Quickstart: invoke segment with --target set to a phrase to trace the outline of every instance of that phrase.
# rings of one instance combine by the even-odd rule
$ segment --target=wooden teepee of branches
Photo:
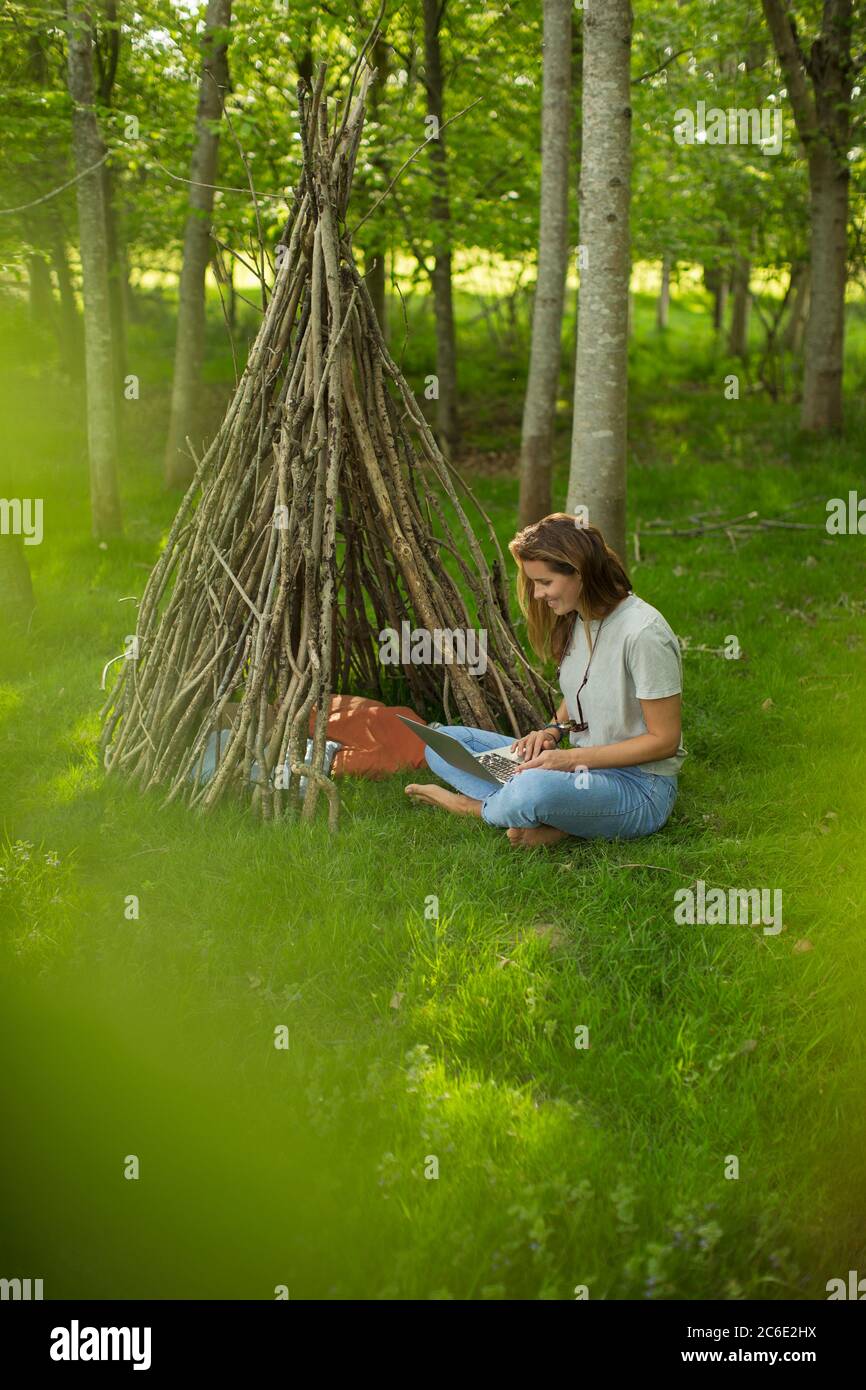
[[[334,690],[381,691],[377,634],[410,619],[414,628],[486,631],[486,671],[475,675],[459,663],[402,666],[415,707],[443,709],[449,721],[519,733],[539,725],[540,712],[552,708],[550,689],[521,653],[509,615],[504,559],[490,521],[441,453],[411,390],[387,350],[366,285],[356,268],[345,218],[373,70],[367,66],[352,102],[362,54],[330,134],[323,64],[313,88],[301,82],[298,91],[303,168],[276,255],[275,278],[262,323],[220,429],[201,460],[139,603],[136,633],[103,709],[102,755],[106,769],[193,806],[210,809],[232,786],[251,794],[254,809],[269,820],[299,807],[311,819],[320,791],[329,799],[329,826],[336,828],[340,798],[325,768],[327,719]],[[208,743],[220,756],[207,782],[196,773]],[[312,760],[305,762],[311,714],[315,709]],[[476,528],[487,537],[493,558],[487,562]],[[298,779],[308,779],[302,801]]]

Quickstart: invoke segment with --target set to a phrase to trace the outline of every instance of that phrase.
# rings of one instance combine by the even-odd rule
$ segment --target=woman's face
[[[544,561],[523,561],[524,572],[532,584],[532,596],[535,601],[548,604],[552,612],[557,616],[578,610],[578,598],[580,591],[580,581],[577,573],[569,574],[561,574],[552,569]]]

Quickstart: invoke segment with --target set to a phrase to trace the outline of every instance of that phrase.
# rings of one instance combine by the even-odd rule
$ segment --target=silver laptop
[[[513,776],[522,759],[505,745],[500,749],[474,754],[465,748],[463,744],[437,728],[420,724],[397,714],[399,719],[421,739],[451,765],[494,785],[503,784]]]

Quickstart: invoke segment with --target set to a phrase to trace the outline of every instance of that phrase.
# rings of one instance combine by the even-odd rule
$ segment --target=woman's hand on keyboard
[[[524,760],[533,759],[543,752],[555,748],[558,742],[556,731],[551,729],[536,730],[515,741],[510,747],[510,751],[515,752]]]
[[[523,761],[517,766],[515,776],[532,769],[566,772],[572,772],[582,768],[588,770],[586,764],[583,760],[586,756],[586,748],[577,749],[568,747],[564,749],[546,749],[531,759]]]

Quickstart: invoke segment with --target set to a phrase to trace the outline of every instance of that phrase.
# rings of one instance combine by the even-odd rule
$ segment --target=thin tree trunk
[[[571,0],[544,0],[543,79],[541,134],[541,172],[538,267],[534,301],[530,360],[522,424],[520,472],[519,527],[529,525],[552,512],[551,482],[557,400],[561,357],[562,323],[568,255],[568,193],[572,79],[571,68],[572,35]]]
[[[118,234],[119,276],[120,280],[124,321],[126,325],[136,320],[138,316],[138,309],[131,279],[131,271],[127,233],[127,223],[126,208],[118,210]]]
[[[31,319],[36,325],[49,327],[53,324],[55,307],[49,266],[41,253],[32,251],[27,257],[29,296],[29,308]]]
[[[106,225],[106,238],[108,257],[109,293],[115,372],[115,398],[118,404],[118,428],[122,417],[119,404],[123,397],[123,388],[126,369],[126,320],[124,300],[123,271],[123,257],[121,252],[117,206],[117,177],[107,163],[101,169]],[[96,30],[94,50],[97,68],[97,98],[102,107],[111,107],[120,53],[121,35],[117,0],[96,0],[104,21],[101,31]]]
[[[365,277],[378,322],[387,343],[389,340],[386,298],[385,249],[380,239],[376,239],[375,245],[369,245],[364,252]]]
[[[844,306],[847,277],[847,251],[849,196],[849,170],[824,148],[816,148],[809,161],[811,201],[811,288],[810,311],[805,333],[805,368],[801,417],[801,428],[814,432],[841,431],[843,416],[842,386],[844,339]]]
[[[729,281],[725,275],[721,272],[714,298],[714,329],[719,335],[723,332],[726,315],[729,292]]]
[[[791,278],[793,284],[791,309],[782,340],[783,349],[798,355],[802,351],[805,326],[808,314],[809,298],[809,264],[801,263],[792,267]]]
[[[83,287],[89,460],[93,534],[100,538],[120,531],[122,526],[117,477],[116,401],[114,394],[114,373],[108,281],[108,254],[101,168],[93,168],[105,154],[94,106],[92,36],[90,12],[82,0],[68,0],[69,37],[68,50],[68,82],[73,105],[73,149],[78,180],[76,186]]]
[[[165,456],[165,482],[168,487],[185,487],[192,478],[193,464],[184,450],[187,435],[193,434],[197,415],[196,406],[204,355],[205,319],[205,276],[210,257],[210,236],[219,143],[219,127],[228,82],[227,35],[231,19],[231,0],[208,0],[203,47],[203,61],[196,122],[195,145],[191,164],[189,206],[185,232],[179,292],[178,315],[170,421]]]
[[[382,334],[387,345],[389,341],[386,276],[386,248],[384,232],[381,221],[374,218],[369,241],[365,243],[364,260],[367,284]],[[370,121],[375,133],[371,138],[381,141],[379,123],[381,119],[382,97],[388,73],[388,46],[384,35],[380,35],[374,44],[372,62],[377,71],[376,80],[371,84],[370,105]],[[376,164],[375,153],[371,161]]]
[[[29,291],[29,308],[32,322],[44,325],[55,321],[53,293],[49,267],[43,255],[39,254],[44,244],[43,235],[45,220],[40,208],[28,218],[24,218],[27,237],[36,250],[27,256]],[[27,38],[27,66],[33,85],[43,89],[47,84],[47,67],[41,35],[38,31],[32,31]]]
[[[58,341],[61,361],[65,370],[73,381],[80,381],[83,374],[83,349],[82,326],[67,255],[64,229],[59,219],[55,217],[49,222],[47,234],[53,270],[59,293],[60,309],[57,319]]]
[[[431,140],[429,147],[434,190],[432,204],[434,266],[431,278],[433,293],[437,351],[436,370],[438,381],[438,429],[440,446],[448,458],[453,457],[459,443],[456,366],[456,339],[453,308],[450,212],[447,160],[444,138],[440,131],[438,138]],[[439,33],[444,6],[437,0],[423,0],[425,43],[425,81],[429,114],[435,116],[441,128],[443,120],[443,85]]]
[[[77,382],[83,377],[83,343],[80,320],[67,259],[65,228],[55,205],[50,203],[34,210],[31,235],[34,245],[42,246],[47,253],[56,279],[59,296],[59,311],[54,304],[49,275],[49,291],[52,301],[52,321],[57,336],[60,360],[64,370]],[[33,85],[44,90],[48,85],[48,70],[41,33],[34,29],[28,37],[28,64]],[[65,165],[53,169],[58,184],[65,179]]]
[[[625,553],[626,453],[627,441],[627,369],[630,257],[631,106],[630,61],[632,14],[629,0],[607,0],[584,11],[582,164],[580,183],[580,244],[586,247],[587,265],[581,275],[574,391],[574,419],[567,510],[586,505],[590,522],[601,530],[609,546],[621,556]]]
[[[127,342],[128,325],[137,318],[137,306],[131,280],[131,270],[129,256],[127,207],[119,198],[114,207],[117,256],[117,279],[119,294],[119,307],[124,333],[124,360],[128,365]]]
[[[237,297],[234,279],[234,259],[229,257],[229,262],[226,268],[227,309],[229,328],[232,333],[237,329]]]
[[[796,25],[783,0],[763,0],[764,12],[785,79],[799,135],[807,154],[810,185],[810,305],[805,337],[803,394],[800,424],[805,431],[822,432],[841,430],[843,415],[844,300],[847,277],[847,239],[850,181],[848,154],[851,136],[851,92],[854,69],[851,52],[853,0],[824,0],[820,30],[807,55]]]
[[[670,295],[671,257],[666,251],[662,258],[660,292],[657,300],[656,321],[657,328],[662,331],[667,330],[669,323]]]
[[[738,256],[732,279],[732,308],[728,342],[728,350],[731,355],[745,359],[748,355],[748,328],[751,297],[749,287],[751,266],[749,260]]]
[[[721,334],[724,328],[728,293],[728,281],[726,273],[719,264],[705,264],[703,272],[704,285],[713,298],[713,326],[715,334]]]
[[[124,379],[126,371],[126,320],[123,278],[124,260],[119,237],[119,222],[116,204],[116,179],[104,164],[102,168],[106,223],[106,233],[109,273],[109,297],[114,351],[116,400],[122,400]]]

